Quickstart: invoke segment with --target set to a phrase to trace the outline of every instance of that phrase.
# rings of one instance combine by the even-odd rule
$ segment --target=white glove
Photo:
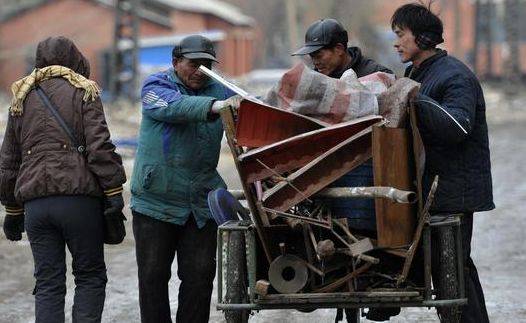
[[[225,108],[230,107],[234,109],[238,109],[243,99],[243,97],[239,95],[235,95],[225,100],[218,100],[214,102],[211,108],[211,112],[213,113],[217,113],[218,114],[221,110]]]

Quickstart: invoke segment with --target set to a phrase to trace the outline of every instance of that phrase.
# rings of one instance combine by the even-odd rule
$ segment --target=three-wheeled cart
[[[460,219],[458,215],[430,216],[429,210],[440,179],[436,177],[426,198],[422,198],[423,148],[414,113],[409,108],[407,124],[401,128],[391,128],[381,116],[371,116],[331,126],[310,118],[278,109],[250,100],[244,100],[237,112],[226,108],[221,115],[227,139],[242,185],[242,191],[215,190],[209,193],[209,206],[218,224],[218,309],[224,311],[227,322],[247,322],[251,312],[272,309],[292,309],[310,311],[323,308],[436,307],[442,322],[459,322],[459,306],[467,303],[464,292]],[[349,228],[345,219],[334,218],[331,213],[331,201],[341,198],[374,198],[377,228],[376,237],[366,236]],[[375,187],[333,188],[328,185],[372,157]]]

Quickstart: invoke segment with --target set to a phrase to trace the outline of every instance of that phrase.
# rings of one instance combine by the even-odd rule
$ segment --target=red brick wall
[[[205,30],[207,25],[206,16],[196,13],[177,11],[172,11],[171,18],[172,24],[176,33],[188,33],[197,32]]]
[[[224,30],[226,33],[226,39],[219,45],[218,52],[218,56],[220,63],[218,67],[226,74],[232,76],[237,76],[242,75],[253,69],[254,49],[256,32],[253,27],[235,26],[232,25],[223,20],[213,16],[207,16],[206,25],[207,29],[215,29]]]
[[[100,53],[104,50],[111,48],[113,40],[114,16],[113,9],[90,1],[76,0],[56,0],[34,8],[1,24],[0,26],[0,88],[2,92],[8,91],[12,83],[27,74],[28,58],[33,59],[37,43],[44,38],[51,36],[63,35],[73,40],[77,46],[88,59],[91,65],[91,78],[100,82],[102,74],[99,70],[101,66]],[[214,16],[188,12],[173,11],[170,17],[174,28],[167,28],[146,20],[141,20],[140,31],[140,37],[162,36],[177,33],[189,33],[203,31],[209,29],[217,29],[224,30],[227,35],[225,41],[220,44],[219,49],[220,68],[227,74],[234,76],[244,74],[252,69],[253,45],[254,28],[233,26],[225,21]]]
[[[27,57],[34,57],[36,46],[39,41],[49,36],[63,35],[73,40],[90,62],[92,71],[91,78],[98,81],[101,74],[99,70],[99,52],[112,46],[114,22],[113,11],[109,8],[89,1],[75,0],[60,0],[39,6],[7,21],[0,25],[0,76],[0,91],[6,92],[12,83],[26,74]],[[140,28],[140,36],[151,36],[171,33],[170,29],[142,20]]]
[[[509,49],[505,49],[502,44],[494,44],[492,51],[492,68],[491,72],[492,76],[503,76],[506,71],[506,63],[507,55],[509,55]],[[488,70],[487,57],[487,53],[483,44],[480,49],[480,52],[478,64],[478,70],[480,75],[487,75],[490,71]],[[521,67],[522,73],[526,73],[526,43],[521,43],[519,50],[519,63]]]

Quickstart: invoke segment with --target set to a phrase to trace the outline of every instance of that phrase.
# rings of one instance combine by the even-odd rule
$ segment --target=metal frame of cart
[[[449,215],[441,218],[429,216],[429,205],[419,204],[419,218],[412,245],[407,251],[407,260],[403,267],[402,279],[406,278],[417,248],[421,244],[423,251],[424,286],[374,289],[363,292],[342,292],[257,295],[255,291],[257,276],[257,270],[261,265],[258,261],[258,255],[264,255],[268,261],[270,252],[266,246],[265,235],[260,221],[256,215],[264,211],[260,203],[254,200],[254,188],[242,182],[243,188],[252,216],[252,221],[230,221],[218,227],[218,298],[217,309],[229,312],[241,311],[245,313],[269,309],[287,309],[310,310],[321,308],[409,307],[419,307],[456,308],[467,303],[465,296],[460,224],[460,215]],[[247,296],[243,302],[232,302],[225,299],[223,284],[230,283],[224,279],[223,272],[227,264],[226,258],[234,250],[229,250],[228,244],[233,234],[239,234],[240,232],[244,241],[244,253],[237,265],[246,268]],[[446,252],[450,261],[445,263],[449,266],[447,274],[454,278],[449,281],[449,287],[456,289],[451,291],[455,297],[438,297],[438,290],[431,287],[431,260],[432,254],[431,231],[436,232],[440,246],[434,247]],[[235,125],[233,111],[225,109],[221,113],[228,142],[236,163],[236,167],[241,174],[239,163],[237,159],[241,152],[235,137]],[[458,322],[458,315],[441,318],[443,322]],[[413,112],[410,121],[417,122]],[[417,131],[413,126],[413,136]],[[420,137],[417,132],[415,137]],[[432,197],[427,200],[432,201]]]

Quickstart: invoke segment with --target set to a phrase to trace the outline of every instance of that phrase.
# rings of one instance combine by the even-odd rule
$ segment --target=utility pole
[[[138,79],[138,36],[139,20],[138,13],[141,0],[115,0],[115,17],[114,38],[111,55],[111,62],[109,83],[109,88],[113,99],[120,97],[125,97],[133,101],[137,99]]]
[[[475,11],[474,24],[474,42],[472,58],[473,69],[475,74],[480,77],[479,58],[480,45],[481,31],[481,0],[475,0],[474,7]]]
[[[486,64],[487,65],[486,72],[486,78],[491,79],[493,76],[493,43],[492,24],[494,13],[494,4],[492,0],[486,0],[486,2],[483,6],[485,9],[485,14],[483,17],[483,25],[482,29],[485,36],[486,42],[486,55],[487,59]]]
[[[455,27],[454,36],[454,42],[455,54],[457,57],[461,57],[461,53],[463,54],[461,38],[462,32],[462,27],[460,17],[461,13],[460,0],[453,0],[454,10],[454,23]]]
[[[505,74],[506,84],[505,88],[507,93],[511,95],[517,94],[518,89],[517,86],[519,84],[521,77],[521,71],[519,59],[520,54],[519,49],[519,17],[520,7],[519,0],[505,0],[505,19],[506,40],[508,51],[508,56],[505,62]]]
[[[493,78],[493,40],[492,23],[494,15],[494,4],[492,0],[477,0],[475,3],[476,8],[475,39],[475,57],[478,58],[477,56],[481,53],[481,43],[485,43],[483,48],[486,56],[485,67],[482,71],[477,68],[477,72],[481,75],[484,70],[484,78],[489,79]],[[475,64],[480,64],[477,59]]]
[[[296,0],[285,0],[286,5],[287,17],[289,39],[290,51],[295,51],[297,48],[297,39],[298,35],[297,28],[297,5]]]

